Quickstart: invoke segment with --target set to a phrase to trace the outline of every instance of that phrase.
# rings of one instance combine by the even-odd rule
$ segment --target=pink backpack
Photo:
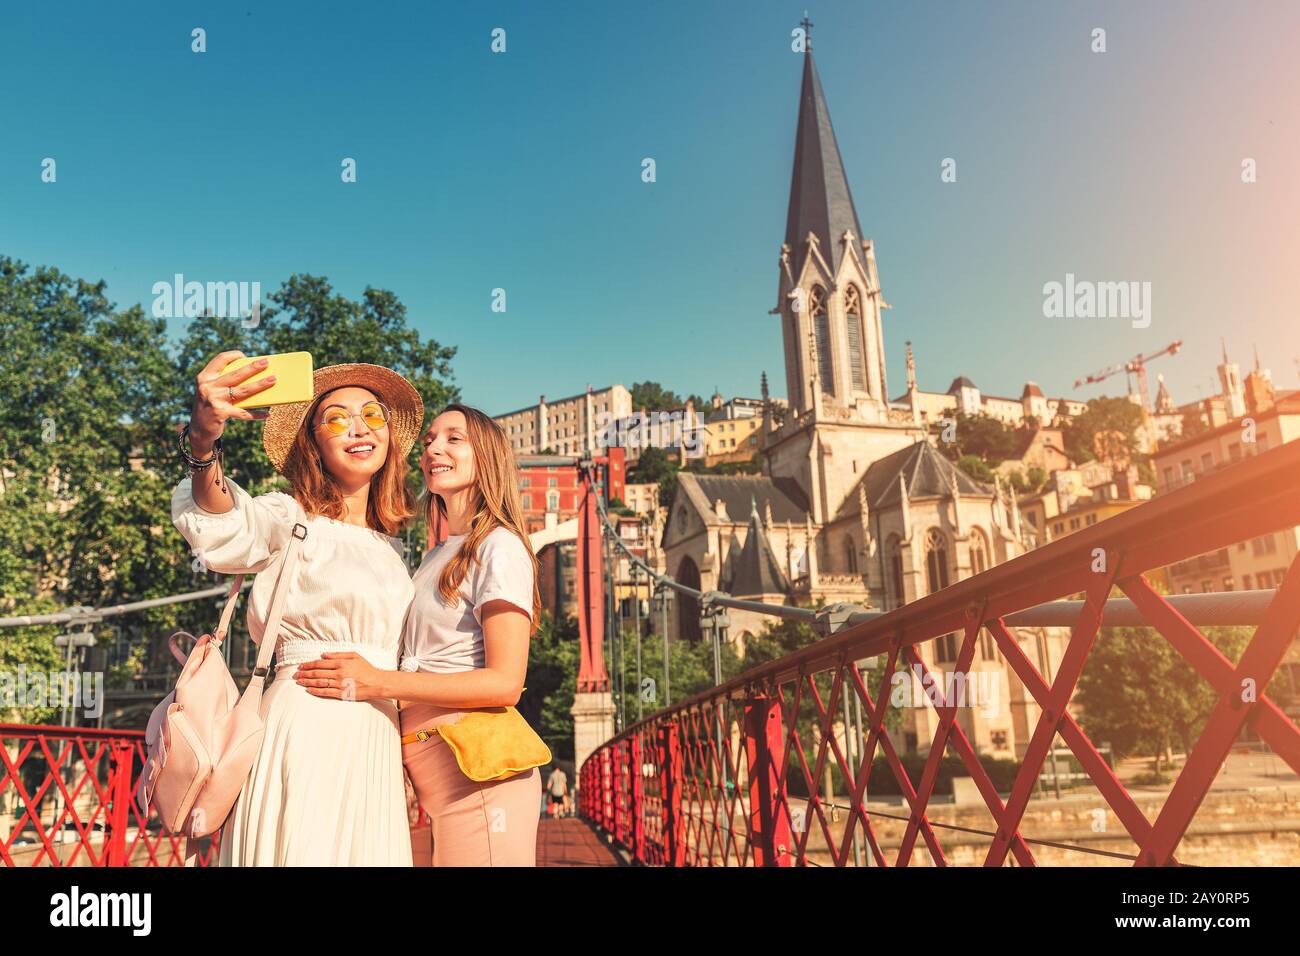
[[[265,733],[260,710],[262,691],[279,632],[285,598],[293,579],[306,526],[298,522],[287,545],[251,679],[242,696],[238,692],[221,652],[244,575],[235,576],[216,633],[199,637],[187,658],[177,646],[177,638],[193,636],[181,631],[169,637],[169,648],[183,665],[174,690],[155,707],[148,722],[145,738],[147,755],[135,795],[143,815],[156,808],[166,832],[194,839],[214,833],[225,823],[247,779]]]

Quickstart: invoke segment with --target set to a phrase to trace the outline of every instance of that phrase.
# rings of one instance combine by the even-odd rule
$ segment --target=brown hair
[[[541,609],[538,585],[538,563],[524,526],[523,513],[519,489],[519,472],[513,452],[502,428],[481,410],[459,403],[450,403],[439,412],[460,411],[466,419],[468,439],[474,455],[477,499],[466,536],[458,552],[444,568],[439,581],[439,592],[446,604],[455,605],[459,590],[473,564],[479,564],[478,547],[493,530],[501,526],[515,534],[523,544],[533,567],[532,608],[530,634],[536,629]],[[436,533],[446,518],[446,507],[440,495],[429,492],[426,496],[425,511],[429,526]]]
[[[346,506],[338,485],[324,467],[319,449],[313,437],[316,415],[328,391],[315,399],[295,437],[285,464],[284,473],[291,485],[291,493],[308,514],[317,514],[338,520],[346,519]],[[371,478],[366,519],[368,528],[396,536],[415,512],[416,501],[407,483],[409,464],[390,437],[386,461]]]

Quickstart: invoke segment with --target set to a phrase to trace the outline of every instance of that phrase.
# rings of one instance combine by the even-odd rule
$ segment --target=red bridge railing
[[[1150,584],[1147,572],[1300,523],[1300,441],[1257,456],[880,616],[852,626],[635,723],[591,754],[579,771],[579,813],[642,863],[673,866],[909,865],[919,841],[933,866],[951,862],[939,833],[979,837],[984,866],[1035,865],[1034,847],[1079,849],[1024,833],[1024,817],[1053,741],[1059,733],[1137,851],[1102,854],[1142,865],[1177,865],[1175,853],[1243,727],[1249,725],[1290,768],[1300,774],[1300,729],[1265,693],[1300,625],[1300,557],[1294,558],[1238,661],[1232,662]],[[1105,603],[1115,588],[1128,597],[1140,615],[1217,693],[1217,700],[1166,798],[1150,820],[1067,708],[1102,625]],[[926,669],[917,646],[955,631],[962,635],[955,671],[969,674],[982,628],[1041,711],[1005,800],[957,720],[957,703],[936,694],[937,728],[922,771],[913,781],[885,727],[891,703],[890,678],[898,667]],[[1086,596],[1051,683],[1031,663],[1003,619],[1017,612],[1079,594]],[[987,829],[945,825],[930,818],[941,759],[950,748],[960,758],[992,820]],[[867,727],[859,755],[851,761],[832,726],[845,690],[859,702]],[[880,753],[904,798],[898,813],[867,808],[869,770]],[[883,688],[873,697],[856,662],[884,656]],[[847,794],[828,802],[819,791],[829,765],[838,771]],[[882,836],[883,826],[892,827],[889,850]],[[809,838],[818,834],[816,859]]]
[[[144,731],[0,724],[0,759],[4,764],[0,782],[0,865],[12,867],[35,866],[185,866],[185,839],[164,833],[155,812],[143,815],[132,797],[144,757]],[[216,861],[218,835],[195,842],[192,865],[207,866]]]

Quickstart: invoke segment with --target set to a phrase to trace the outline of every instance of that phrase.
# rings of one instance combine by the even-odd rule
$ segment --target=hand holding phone
[[[205,454],[215,440],[220,438],[228,419],[261,420],[267,417],[266,412],[253,412],[248,409],[307,400],[313,396],[311,353],[301,352],[248,358],[240,350],[221,352],[205,366],[196,378],[196,393],[190,424],[191,447],[197,455]]]

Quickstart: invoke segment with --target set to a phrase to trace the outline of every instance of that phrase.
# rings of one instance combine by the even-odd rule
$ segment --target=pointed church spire
[[[813,233],[833,274],[837,272],[845,250],[842,238],[847,230],[859,244],[863,238],[822,88],[813,57],[809,28],[813,25],[805,17],[803,24],[807,35],[805,49],[792,178],[785,240],[794,254],[793,271],[796,278],[803,267],[808,233]]]

